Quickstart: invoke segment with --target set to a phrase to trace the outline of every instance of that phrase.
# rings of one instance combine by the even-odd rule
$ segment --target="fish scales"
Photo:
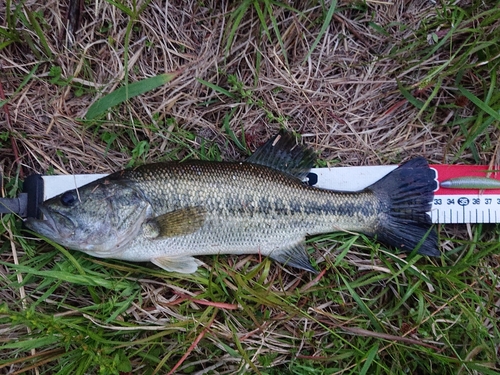
[[[125,260],[130,252],[141,253],[145,258],[165,252],[177,252],[181,249],[189,249],[190,255],[235,253],[239,254],[258,252],[266,256],[285,245],[298,243],[307,235],[342,230],[371,232],[376,220],[380,203],[373,193],[354,194],[329,191],[307,186],[297,179],[263,166],[244,163],[185,162],[180,164],[176,163],[155,164],[111,175],[108,180],[120,179],[140,190],[153,209],[155,216],[190,207],[204,207],[207,212],[205,222],[199,230],[193,233],[151,242],[138,237],[120,258]],[[143,252],[147,248],[150,254]]]
[[[149,261],[166,270],[187,273],[195,272],[200,262],[192,256],[215,254],[243,254],[252,253],[270,257],[284,264],[315,272],[305,249],[305,236],[338,231],[352,231],[374,236],[382,242],[406,251],[416,250],[419,254],[435,256],[439,255],[436,232],[431,226],[429,211],[437,184],[435,174],[423,158],[415,158],[405,163],[374,184],[359,192],[338,192],[310,187],[302,182],[314,163],[314,154],[310,149],[297,145],[295,138],[287,133],[281,132],[261,147],[244,163],[194,161],[151,164],[117,172],[75,190],[68,191],[43,203],[40,209],[45,219],[30,218],[25,221],[27,227],[69,248],[82,251],[97,257],[137,261]]]

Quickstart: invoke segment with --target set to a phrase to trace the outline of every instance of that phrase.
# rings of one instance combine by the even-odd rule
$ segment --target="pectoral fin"
[[[283,264],[288,266],[292,266],[298,268],[314,273],[318,273],[318,271],[314,269],[310,263],[309,257],[306,251],[304,243],[301,242],[297,244],[290,247],[273,251],[270,255],[271,258]]]
[[[150,260],[152,263],[165,270],[170,272],[187,273],[194,273],[202,263],[202,262],[193,257],[189,256],[165,256],[161,257],[157,257]]]
[[[177,210],[146,220],[142,225],[143,231],[143,236],[149,239],[158,239],[174,237],[193,233],[201,227],[205,221],[206,215],[206,210],[201,207],[189,207]]]

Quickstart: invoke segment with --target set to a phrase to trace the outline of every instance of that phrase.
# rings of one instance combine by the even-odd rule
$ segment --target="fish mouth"
[[[40,209],[44,219],[27,218],[24,222],[28,228],[42,235],[55,240],[67,238],[74,234],[76,226],[74,222],[67,216],[61,213],[42,206]]]

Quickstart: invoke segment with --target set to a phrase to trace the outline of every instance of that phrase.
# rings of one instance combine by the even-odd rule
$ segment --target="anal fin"
[[[188,274],[193,273],[199,268],[197,267],[203,263],[195,258],[191,256],[183,256],[168,256],[158,257],[151,259],[151,262],[161,268],[169,272],[175,272]]]
[[[290,247],[273,251],[270,255],[271,258],[287,266],[291,266],[311,272],[315,274],[319,272],[313,268],[310,262],[304,243],[301,242]]]

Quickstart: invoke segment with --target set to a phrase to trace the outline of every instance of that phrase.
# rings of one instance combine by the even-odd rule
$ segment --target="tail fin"
[[[377,240],[411,253],[419,244],[418,253],[424,255],[439,256],[440,252],[438,248],[437,233],[432,227],[431,217],[427,214],[431,209],[434,192],[437,188],[435,171],[429,168],[427,161],[420,156],[405,163],[366,189],[373,191],[385,206],[385,215],[381,217],[379,226],[377,230]]]

